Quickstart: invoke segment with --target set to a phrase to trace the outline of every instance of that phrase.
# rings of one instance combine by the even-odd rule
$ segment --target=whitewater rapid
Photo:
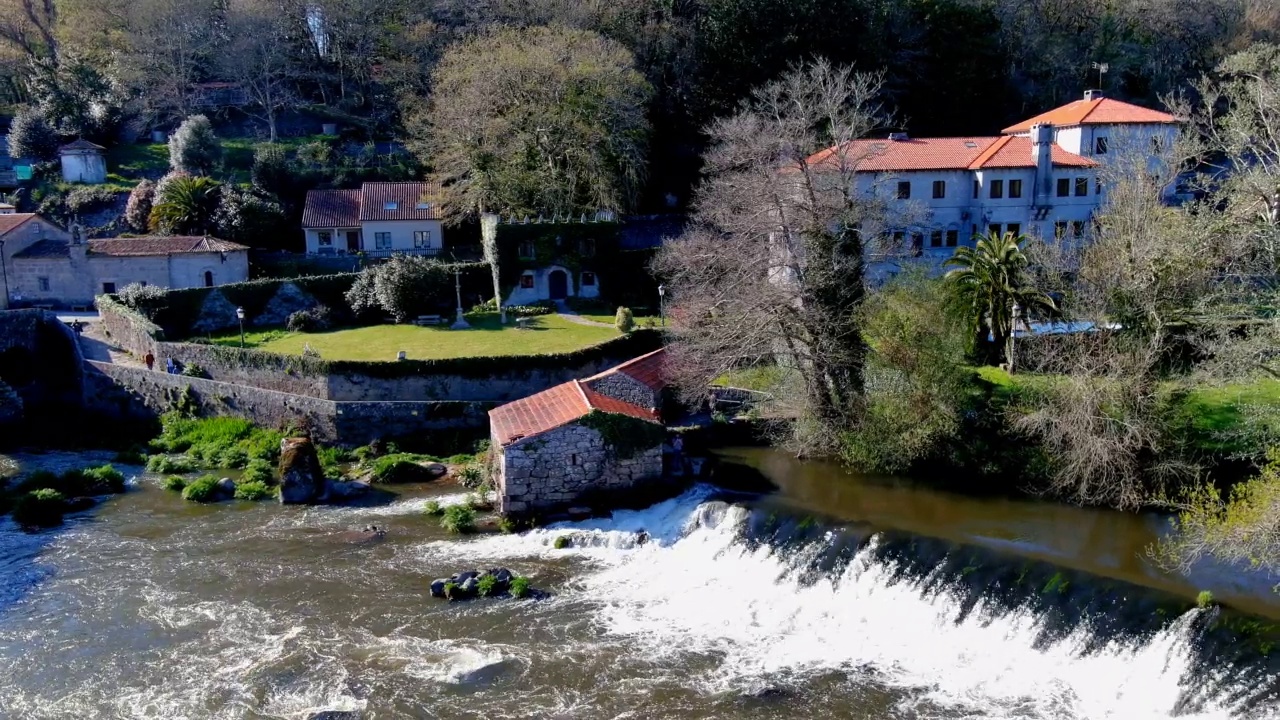
[[[916,583],[895,581],[891,568],[875,558],[876,537],[835,575],[814,574],[806,556],[823,551],[823,540],[785,550],[744,540],[748,510],[706,499],[712,491],[702,488],[643,511],[617,513],[613,518],[560,524],[513,537],[491,537],[467,543],[432,543],[426,552],[495,560],[575,552],[589,564],[572,584],[569,594],[592,598],[594,620],[608,636],[627,639],[647,656],[675,666],[692,656],[713,659],[714,670],[686,679],[703,693],[749,692],[835,671],[857,680],[907,691],[900,710],[909,714],[916,705],[947,709],[947,717],[1159,720],[1176,717],[1189,720],[1215,720],[1246,716],[1243,710],[1211,702],[1191,714],[1178,705],[1198,681],[1191,673],[1192,626],[1199,610],[1191,610],[1137,648],[1116,641],[1099,648],[1087,628],[1043,647],[1040,619],[1028,610],[1010,615],[979,605],[961,619],[959,603],[946,592],[925,594]],[[556,537],[569,536],[571,548],[555,550]],[[650,535],[648,543],[636,543],[640,530]]]

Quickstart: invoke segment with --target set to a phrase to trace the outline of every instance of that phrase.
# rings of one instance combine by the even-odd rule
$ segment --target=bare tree
[[[293,3],[282,4],[261,0],[228,0],[226,14],[227,45],[218,53],[224,74],[239,83],[258,111],[245,111],[267,124],[270,142],[275,142],[278,136],[277,123],[279,113],[297,102],[295,79],[297,71],[295,46],[303,24]]]
[[[854,142],[885,126],[888,117],[876,100],[883,78],[818,60],[758,89],[742,111],[707,128],[713,145],[704,157],[706,180],[697,197],[694,229],[663,249],[655,265],[671,290],[676,339],[671,350],[687,390],[701,388],[716,376],[737,367],[779,360],[793,368],[803,384],[801,415],[817,432],[802,444],[817,450],[817,438],[833,439],[835,428],[848,428],[859,421],[863,393],[865,350],[857,316],[865,296],[865,259],[884,233],[888,216],[886,197],[854,176],[859,162],[877,151],[877,145]]]

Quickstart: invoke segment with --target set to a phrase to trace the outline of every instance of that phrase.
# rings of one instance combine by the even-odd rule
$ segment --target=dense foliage
[[[220,166],[222,159],[222,146],[208,118],[204,115],[194,115],[185,119],[169,139],[169,156],[171,169],[197,176],[211,175]]]

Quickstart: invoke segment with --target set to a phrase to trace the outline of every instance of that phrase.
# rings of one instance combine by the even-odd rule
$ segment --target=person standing
[[[154,370],[155,356],[151,352],[147,352],[144,357],[144,361],[149,371]]]
[[[683,452],[683,440],[681,435],[677,434],[672,443],[672,463],[675,474],[684,475]]]

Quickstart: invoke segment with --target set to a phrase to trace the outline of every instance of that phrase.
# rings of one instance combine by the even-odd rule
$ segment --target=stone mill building
[[[666,383],[664,376],[665,351],[659,349],[584,380],[574,380],[490,410],[491,444],[497,457],[495,481],[501,512],[516,514],[549,512],[606,499],[609,494],[633,492],[646,482],[662,478],[663,467],[662,447],[665,433],[659,416]]]

